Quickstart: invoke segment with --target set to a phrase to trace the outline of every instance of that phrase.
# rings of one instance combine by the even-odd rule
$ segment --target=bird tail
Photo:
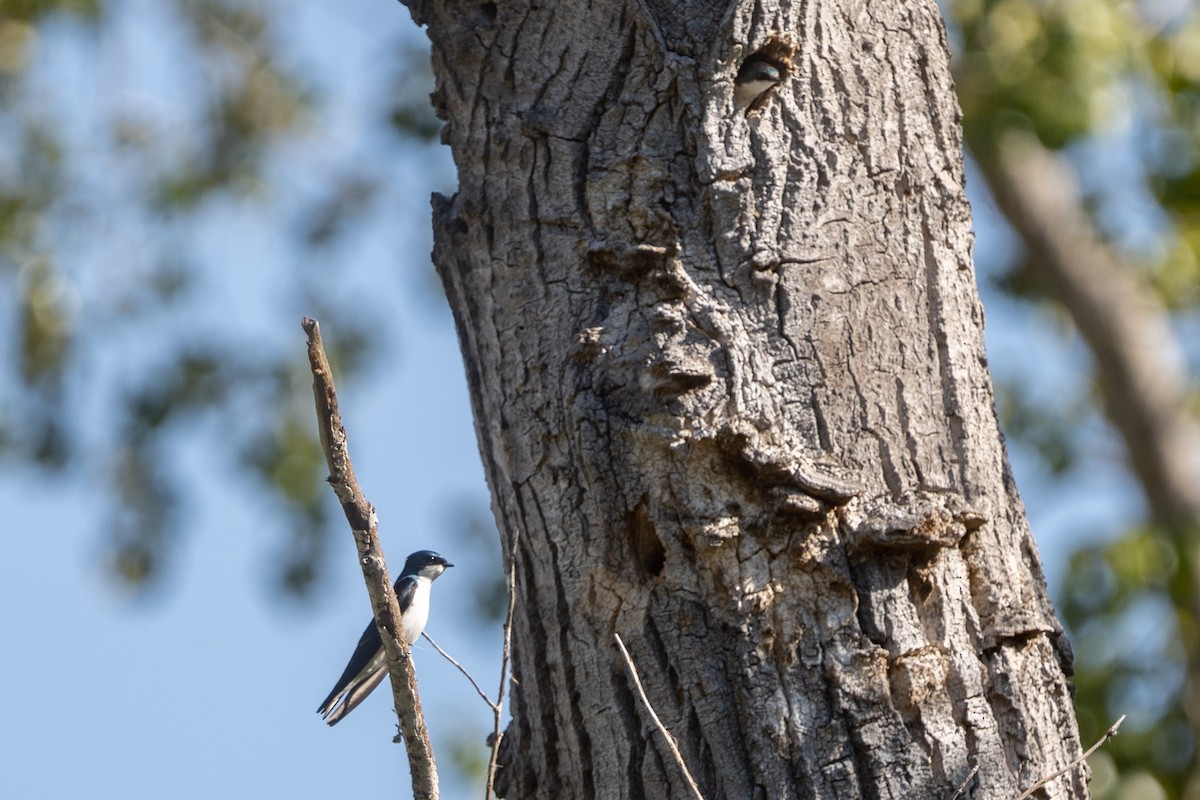
[[[377,670],[348,685],[344,689],[339,686],[334,689],[318,709],[329,726],[333,726],[363,701],[376,687],[388,673],[386,664]]]

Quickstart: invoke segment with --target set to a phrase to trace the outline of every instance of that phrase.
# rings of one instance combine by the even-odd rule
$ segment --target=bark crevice
[[[687,797],[674,764],[654,742],[609,646],[614,629],[628,642],[651,702],[674,733],[707,794],[732,798],[938,797],[951,795],[972,765],[981,765],[972,797],[1001,797],[1028,774],[1077,756],[1066,678],[1048,641],[1059,635],[1019,498],[1009,478],[985,367],[955,103],[937,8],[930,2],[707,5],[685,14],[659,3],[498,5],[488,47],[454,36],[461,19],[445,8],[431,10],[430,38],[455,56],[434,58],[461,184],[454,201],[437,203],[435,254],[463,344],[481,448],[501,531],[520,530],[521,603],[513,633],[518,679],[512,703],[519,737],[507,789],[510,797]],[[733,81],[744,58],[767,46],[786,59],[785,78],[747,115],[734,106]],[[1050,798],[1086,797],[1082,770],[1047,786]],[[1048,753],[1021,743],[1033,731]]]

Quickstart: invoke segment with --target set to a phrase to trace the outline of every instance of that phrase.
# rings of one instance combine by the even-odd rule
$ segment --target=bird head
[[[779,64],[757,53],[750,56],[741,66],[735,80],[734,100],[737,106],[744,110],[752,109],[761,98],[782,80],[782,71]]]
[[[438,553],[428,550],[420,550],[409,555],[404,566],[403,575],[411,575],[425,577],[432,580],[440,576],[445,569],[454,566]]]

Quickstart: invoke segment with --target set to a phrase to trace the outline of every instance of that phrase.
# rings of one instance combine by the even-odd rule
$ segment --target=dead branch
[[[951,796],[950,800],[957,800],[963,793],[970,782],[979,771],[979,765],[975,764],[969,771],[958,787],[955,793]]]
[[[682,772],[686,782],[697,800],[704,800],[699,788],[687,767],[673,735],[669,732],[656,713],[647,696],[634,663],[619,634],[614,633],[614,638],[636,687],[639,696],[655,725],[663,736],[672,755]]]
[[[475,690],[488,706],[488,707],[494,711],[498,705],[489,698],[466,668],[443,649],[429,636],[427,632],[422,632],[422,637],[426,639],[433,648],[445,659],[460,671],[467,679],[471,684]]]
[[[1127,716],[1123,714],[1101,737],[1093,746],[1064,768],[1040,780],[1017,797],[1016,800],[1023,800],[1032,796],[1034,792],[1056,779],[1075,769],[1081,764],[1092,754],[1110,739],[1117,734],[1119,728]]]
[[[437,800],[439,793],[435,762],[419,699],[416,679],[407,642],[398,634],[400,615],[398,603],[379,542],[375,509],[365,498],[356,479],[348,450],[348,438],[340,416],[332,373],[322,344],[318,322],[305,316],[301,324],[308,337],[308,355],[314,379],[313,385],[320,439],[330,472],[328,479],[342,506],[354,537],[364,578],[376,621],[387,656],[395,705],[410,766],[414,799]]]
[[[494,715],[494,730],[491,738],[491,752],[489,760],[485,793],[485,800],[488,800],[493,792],[501,742],[504,734],[502,727],[503,704],[510,679],[509,675],[511,658],[511,634],[516,602],[515,574],[516,570],[516,552],[520,531],[514,534],[509,551],[509,569],[507,577],[508,596],[509,600],[504,627],[502,654],[501,676],[497,701],[493,709]]]

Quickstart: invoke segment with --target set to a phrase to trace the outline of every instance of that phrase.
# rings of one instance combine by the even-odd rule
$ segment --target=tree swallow
[[[734,99],[738,108],[744,111],[750,110],[765,93],[780,82],[782,75],[779,65],[757,54],[749,57],[741,66],[735,80]]]
[[[363,633],[355,650],[337,683],[318,710],[329,725],[334,725],[362,702],[388,674],[385,651],[374,618]],[[420,635],[428,621],[431,583],[447,568],[453,566],[437,553],[423,549],[412,554],[407,558],[402,573],[394,584],[401,616],[402,634],[411,646]]]

